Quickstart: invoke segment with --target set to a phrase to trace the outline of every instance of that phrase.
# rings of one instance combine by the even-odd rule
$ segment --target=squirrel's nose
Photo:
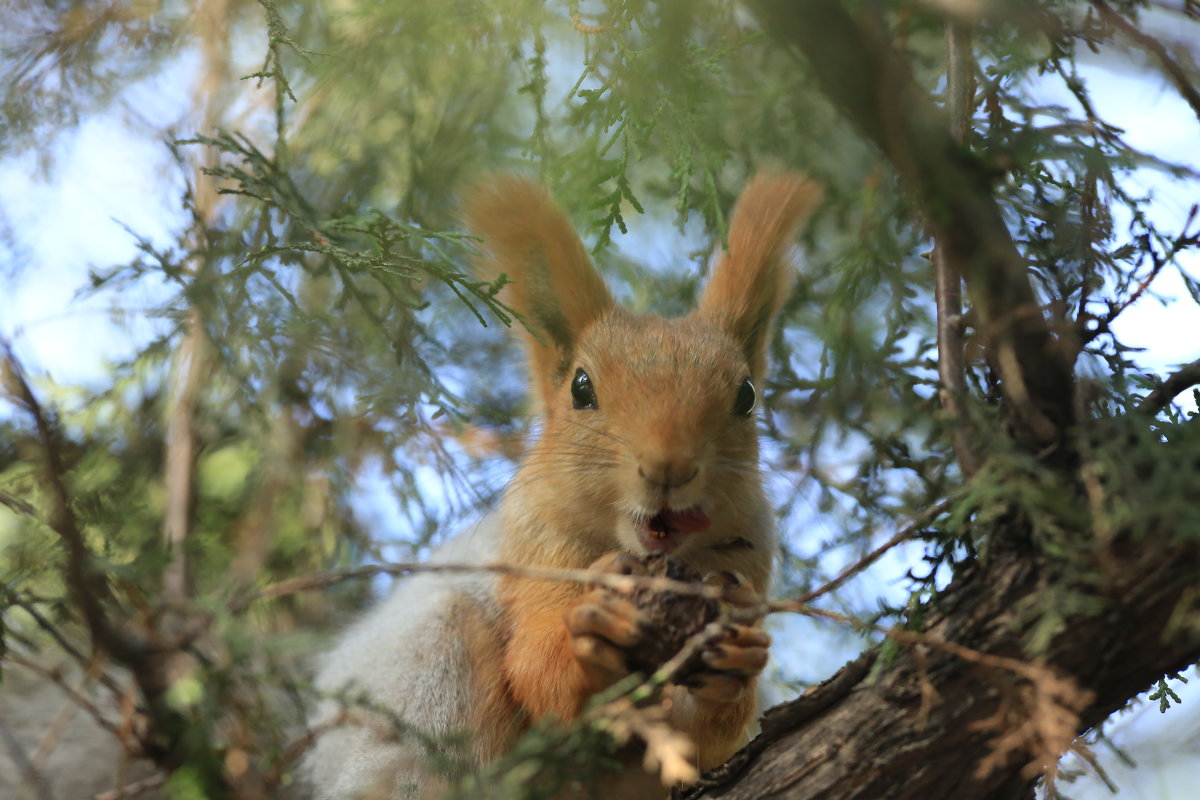
[[[638,464],[638,474],[643,480],[657,488],[668,489],[678,488],[686,485],[696,478],[699,472],[699,467],[689,459],[669,459],[641,458]]]

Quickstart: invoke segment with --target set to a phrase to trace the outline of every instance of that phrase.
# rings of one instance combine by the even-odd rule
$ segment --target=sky
[[[61,384],[102,385],[111,361],[129,356],[156,328],[141,312],[154,305],[156,288],[148,283],[121,294],[76,300],[91,267],[126,262],[137,255],[136,243],[125,226],[161,246],[169,246],[180,223],[178,171],[154,128],[112,114],[91,117],[58,141],[48,174],[33,157],[0,159],[0,212],[8,228],[17,234],[20,273],[0,276],[0,336],[12,343],[28,368]],[[1142,766],[1134,772],[1110,754],[1102,762],[1121,788],[1119,798],[1179,800],[1194,797],[1194,777],[1200,763],[1200,678],[1180,689],[1186,707],[1162,717],[1153,703],[1140,704],[1111,727],[1112,739]],[[1200,170],[1200,138],[1195,114],[1170,88],[1157,86],[1131,65],[1117,69],[1092,67],[1089,82],[1100,114],[1126,128],[1128,142],[1142,150],[1185,161]],[[1175,271],[1168,271],[1153,285],[1153,291],[1122,315],[1114,326],[1123,341],[1146,348],[1144,361],[1162,374],[1200,356],[1200,312],[1193,303],[1174,301],[1185,293]],[[793,616],[778,623],[777,639],[817,643],[813,648],[778,653],[784,673],[815,681],[827,676],[861,647],[853,635]],[[673,228],[641,224],[634,218],[629,236],[617,236],[617,244],[630,258],[664,260],[694,248],[696,242]],[[904,601],[907,585],[897,579],[920,552],[911,548],[893,553],[847,588],[867,599],[880,595],[895,603]],[[1155,220],[1177,228],[1196,199],[1171,186],[1153,171],[1141,170],[1132,183],[1156,196]],[[1086,778],[1063,790],[1076,799],[1111,797],[1100,779]],[[364,492],[381,524],[397,516],[387,510],[386,480],[381,477],[379,491]],[[830,574],[855,554],[833,551],[824,557]],[[163,120],[183,112],[171,109],[170,94],[156,94]],[[1200,260],[1191,255],[1183,267],[1200,278]],[[176,90],[181,105],[191,93],[185,82]],[[1047,93],[1047,98],[1072,107],[1072,99]],[[141,86],[130,91],[156,93],[162,87]]]

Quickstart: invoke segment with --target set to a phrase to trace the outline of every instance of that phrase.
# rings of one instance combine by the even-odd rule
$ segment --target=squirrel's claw
[[[699,673],[690,677],[685,683],[690,693],[698,699],[715,703],[736,703],[744,697],[749,688],[749,682],[747,678],[721,673]]]
[[[704,650],[701,656],[706,669],[690,677],[685,683],[691,693],[699,699],[721,703],[733,703],[742,699],[754,678],[764,669],[768,659],[768,650],[771,640],[769,634],[757,627],[735,625],[730,627],[726,634]]]

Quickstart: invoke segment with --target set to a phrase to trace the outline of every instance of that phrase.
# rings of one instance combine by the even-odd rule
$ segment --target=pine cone
[[[627,663],[631,669],[649,674],[656,670],[677,653],[689,637],[697,633],[718,616],[718,605],[716,599],[639,587],[627,598],[644,613],[653,632],[634,648],[627,649]],[[653,554],[639,559],[633,558],[626,562],[630,566],[629,574],[641,574],[701,585],[701,575],[697,570],[678,558],[665,554]],[[678,678],[695,671],[702,665],[698,653],[676,674]]]

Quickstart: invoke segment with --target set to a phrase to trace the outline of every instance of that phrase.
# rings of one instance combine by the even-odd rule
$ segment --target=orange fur
[[[578,716],[586,700],[598,687],[591,685],[583,669],[573,655],[563,618],[578,593],[561,586],[552,587],[543,582],[517,578],[506,578],[501,581],[501,597],[512,623],[504,656],[503,667],[513,696],[534,720],[548,715],[568,722]]]
[[[501,559],[509,564],[583,569],[615,551],[643,554],[650,547],[666,546],[703,573],[737,571],[752,590],[763,594],[769,580],[774,549],[770,514],[758,469],[758,445],[753,421],[733,414],[734,399],[744,379],[763,375],[768,328],[784,297],[790,271],[786,252],[793,234],[820,194],[813,184],[794,174],[765,174],[750,181],[732,217],[728,252],[718,259],[697,311],[679,320],[634,315],[616,306],[566,217],[543,188],[514,176],[500,176],[472,192],[465,203],[467,225],[483,239],[478,274],[491,280],[503,273],[511,282],[502,295],[534,329],[522,335],[545,426],[506,493],[501,509]],[[572,720],[603,685],[614,647],[601,623],[589,630],[589,620],[613,619],[611,609],[588,611],[598,597],[574,585],[504,576],[496,594],[505,620],[498,669],[483,663],[494,657],[494,640],[481,631],[471,636],[489,655],[473,659],[481,676],[479,724],[509,732],[546,715]],[[764,659],[765,639],[723,640],[735,663],[753,665],[736,676],[716,673],[705,689],[671,689],[671,720],[696,740],[701,767],[720,763],[745,741],[756,708],[754,673]],[[701,508],[712,523],[708,530],[682,533],[663,546],[647,538],[644,520],[664,509]],[[587,371],[596,393],[596,408],[574,406],[570,382],[577,368]],[[508,739],[506,734],[489,737],[481,750],[491,753]],[[591,661],[596,642],[606,656]],[[634,619],[621,618],[626,632]]]
[[[485,257],[477,261],[476,269],[482,279],[495,280],[503,274],[512,282],[501,294],[538,334],[524,333],[531,373],[543,402],[549,397],[565,356],[569,355],[579,330],[611,309],[614,303],[605,285],[592,268],[582,244],[570,222],[543,187],[512,175],[500,175],[480,183],[463,204],[466,227],[484,240],[480,248]]]
[[[765,352],[771,320],[781,304],[786,291],[788,275],[778,264],[800,224],[811,212],[821,196],[819,185],[793,174],[781,173],[759,173],[746,185],[734,211],[728,235],[729,248],[716,267],[699,305],[699,312],[719,319],[735,338],[743,342],[752,375],[757,378],[762,375],[765,367]]]

